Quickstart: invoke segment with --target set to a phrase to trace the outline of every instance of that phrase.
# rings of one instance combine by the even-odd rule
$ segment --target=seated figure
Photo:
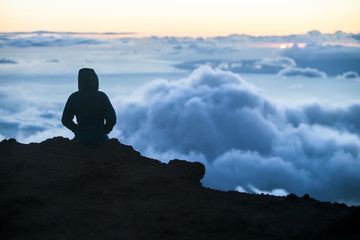
[[[99,85],[98,77],[93,69],[85,68],[79,69],[78,80],[78,91],[71,94],[67,101],[63,112],[62,119],[63,125],[72,131],[75,135],[74,140],[91,147],[97,147],[108,141],[108,134],[111,132],[116,122],[116,116],[115,111],[109,99],[105,93],[98,91]],[[77,123],[73,122],[74,115]]]

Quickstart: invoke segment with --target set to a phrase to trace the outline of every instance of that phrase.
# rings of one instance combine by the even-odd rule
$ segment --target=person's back
[[[116,117],[115,112],[106,94],[102,92],[98,91],[98,77],[93,69],[84,68],[79,70],[78,85],[79,91],[71,94],[66,104],[63,112],[62,121],[63,125],[75,133],[75,137],[74,139],[85,145],[96,147],[104,143],[108,140],[107,134],[110,133],[116,122]],[[73,121],[74,116],[76,116],[77,124]]]

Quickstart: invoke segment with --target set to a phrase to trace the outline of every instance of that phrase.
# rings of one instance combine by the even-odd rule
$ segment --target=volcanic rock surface
[[[142,156],[130,146],[123,145],[114,138],[98,149],[90,149],[64,138],[58,137],[34,144],[21,144],[12,139],[0,142],[0,239],[172,239],[360,239],[360,207],[349,207],[344,204],[334,204],[316,201],[308,196],[298,197],[293,194],[283,197],[249,194],[234,192],[226,192],[204,188],[200,182],[206,170],[201,163],[194,163],[178,160],[172,160],[167,164]]]

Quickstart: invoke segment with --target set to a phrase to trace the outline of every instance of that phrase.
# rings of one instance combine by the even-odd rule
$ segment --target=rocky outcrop
[[[360,235],[360,212],[358,207],[348,207],[343,204],[334,204],[319,202],[307,195],[301,198],[292,194],[286,197],[277,197],[265,195],[252,195],[243,193],[215,191],[202,186],[200,182],[206,171],[202,163],[173,160],[167,164],[142,156],[130,146],[123,145],[114,138],[98,149],[90,149],[66,139],[58,137],[36,144],[21,144],[12,139],[0,142],[0,239],[7,239],[320,239],[357,239]]]

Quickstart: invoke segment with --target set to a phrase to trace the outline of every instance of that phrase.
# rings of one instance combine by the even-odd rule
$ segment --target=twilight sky
[[[133,0],[129,1],[117,0],[64,0],[60,1],[48,0],[0,0],[0,32],[29,31],[45,30],[58,31],[91,32],[135,32],[142,36],[156,35],[161,36],[180,36],[203,37],[226,35],[237,33],[241,33],[253,35],[279,35],[300,34],[314,29],[327,33],[332,33],[339,30],[346,32],[359,33],[360,29],[360,16],[357,11],[360,7],[360,0],[304,0],[300,1],[288,0],[254,0],[250,1],[228,0],[178,0],[174,1],[164,0]]]

